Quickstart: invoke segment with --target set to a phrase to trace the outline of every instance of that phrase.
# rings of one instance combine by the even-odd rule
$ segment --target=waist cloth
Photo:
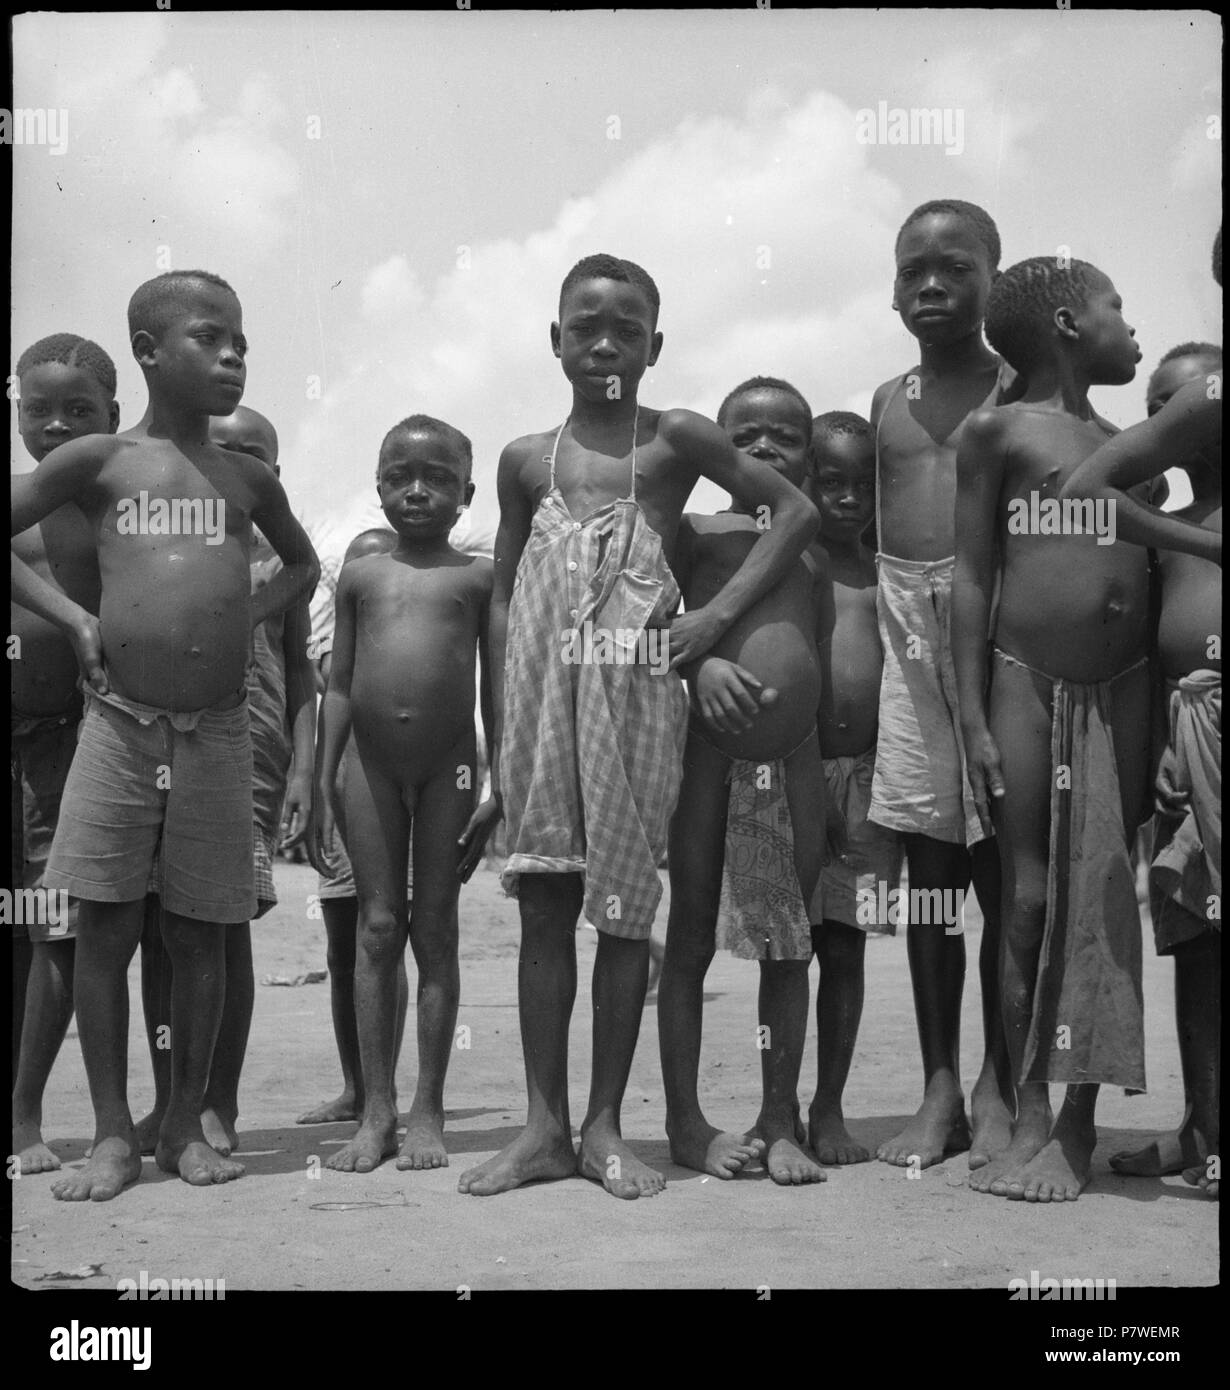
[[[584,877],[584,916],[601,931],[631,939],[647,939],[663,891],[658,871],[681,781],[689,704],[680,675],[644,657],[660,638],[660,654],[680,594],[655,531],[649,526],[635,497],[635,437],[632,495],[603,505],[580,521],[573,518],[554,480],[554,449],[550,488],[539,503],[517,570],[509,612],[500,764],[509,857],[501,877],[506,891],[515,896],[522,873],[581,873]],[[577,633],[603,634],[605,641],[577,642]]]
[[[726,780],[728,793],[723,870],[715,944],[744,959],[809,961],[812,953],[811,922],[795,866],[795,840],[786,787],[786,762],[818,736],[814,727],[792,752],[776,759],[739,759],[718,750],[693,721],[692,734],[728,760]]]
[[[1050,676],[992,647],[993,658],[1050,682],[1052,690],[1050,829],[1045,922],[1022,1072],[1022,1081],[1117,1085],[1132,1093],[1145,1090],[1141,924],[1122,810],[1118,770],[1113,743],[1111,703],[1115,684],[1147,668],[1144,658],[1108,680],[1086,684]]]
[[[1221,672],[1201,669],[1169,684],[1169,738],[1165,756],[1166,774],[1172,790],[1185,796],[1185,810],[1158,813],[1161,846],[1155,853],[1150,873],[1151,904],[1159,953],[1168,953],[1175,945],[1208,930],[1220,931],[1221,863]],[[1174,904],[1184,912],[1175,913]]]

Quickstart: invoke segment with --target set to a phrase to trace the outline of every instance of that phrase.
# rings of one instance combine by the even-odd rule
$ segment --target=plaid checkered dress
[[[538,507],[516,574],[509,615],[501,769],[509,858],[502,876],[506,891],[515,896],[519,874],[581,872],[585,877],[584,915],[598,929],[623,938],[647,939],[662,891],[658,870],[680,785],[689,704],[680,676],[644,661],[643,632],[665,626],[679,601],[679,590],[664,557],[659,536],[647,523],[635,497],[636,450],[634,437],[632,496],[603,505],[579,522],[572,517],[554,479],[555,449],[551,456],[551,486]],[[587,631],[616,634],[622,650],[612,660],[568,660],[569,634]]]

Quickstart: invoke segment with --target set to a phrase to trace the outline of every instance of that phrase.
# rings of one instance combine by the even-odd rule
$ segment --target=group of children
[[[88,1162],[54,1184],[58,1198],[107,1200],[139,1176],[142,1151],[193,1185],[235,1179],[237,1089],[252,1010],[251,920],[275,901],[270,866],[279,839],[305,839],[320,873],[343,1092],[300,1121],[359,1121],[328,1166],[347,1171],[446,1165],[444,1082],[459,1003],[458,897],[501,817],[522,932],[517,978],[528,1122],[507,1148],[461,1175],[459,1190],[479,1196],[580,1173],[627,1200],[661,1191],[665,1180],[623,1140],[620,1113],[645,1003],[664,855],[672,895],[657,1003],[669,1149],[674,1162],[725,1179],[759,1163],[778,1184],[810,1183],[871,1155],[848,1133],[841,1103],[862,1013],[865,936],[905,922],[925,1085],[919,1111],[875,1156],[916,1170],[966,1150],[975,1190],[1034,1201],[1074,1199],[1089,1180],[1098,1085],[1144,1089],[1140,930],[1129,848],[1159,797],[1152,907],[1159,951],[1174,953],[1187,1112],[1177,1134],[1111,1161],[1124,1173],[1185,1172],[1215,1197],[1220,1006],[1220,349],[1192,343],[1167,355],[1150,385],[1150,420],[1119,435],[1088,406],[1090,386],[1131,381],[1140,356],[1111,280],[1082,261],[1026,260],[1001,273],[995,223],[974,204],[944,199],[916,208],[898,233],[893,305],[920,346],[919,364],[878,388],[868,421],[842,410],[817,416],[790,382],[758,375],[734,388],[711,420],[639,404],[638,383],[662,350],[657,286],[641,266],[603,254],[582,259],[565,277],[551,339],[573,396],[563,424],[513,441],[500,455],[495,562],[453,549],[448,536],[473,493],[471,442],[449,423],[413,414],[384,437],[375,480],[389,529],[356,537],[340,573],[318,730],[305,608],[320,567],[277,479],[277,434],[240,403],[246,346],[235,292],[208,272],[170,272],[138,288],[129,307],[130,340],[151,395],[142,423],[119,434],[114,365],[97,346],[66,334],[39,342],[19,361],[21,434],[39,466],[13,480],[14,784],[24,796],[21,886],[69,893],[75,921],[19,944],[13,1150],[27,1173],[61,1166],[41,1139],[41,1094],[75,1001],[97,1127]],[[711,1124],[698,1099],[705,973],[718,946],[758,962],[762,1107],[751,1128]],[[578,1146],[569,1117],[567,1038],[577,984],[575,928],[582,917],[595,928],[592,1080]],[[957,1054],[966,955],[960,906],[972,885],[982,910],[983,1059],[967,1115]],[[139,942],[156,1108],[135,1126],[126,1099],[127,967]],[[417,964],[418,1083],[400,1146],[394,1077],[407,1005],[406,940]],[[1192,507],[1164,516],[1126,492],[1178,464],[1193,477]],[[804,1125],[797,1093],[817,957],[818,1084]],[[1019,523],[1053,509],[1088,518],[1109,501],[1119,532]],[[734,505],[712,517],[683,511],[700,477],[730,492]],[[484,797],[473,711],[476,683],[491,764]],[[1069,1086],[1058,1118],[1050,1112],[1048,1082]],[[139,495],[145,526],[124,525]]]

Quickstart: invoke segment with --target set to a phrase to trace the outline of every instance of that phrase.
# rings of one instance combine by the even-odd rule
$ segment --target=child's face
[[[801,487],[806,478],[810,432],[810,421],[798,399],[790,394],[774,388],[755,388],[739,396],[728,405],[724,429],[733,446],[747,456],[767,463],[796,486]]]
[[[277,476],[281,475],[278,460],[278,440],[270,422],[256,412],[240,406],[232,414],[211,420],[209,434],[211,441],[230,451],[248,454],[265,464]]]
[[[634,284],[596,277],[571,286],[561,305],[560,322],[551,324],[551,345],[575,391],[591,401],[614,400],[632,396],[647,367],[657,361],[663,336],[654,330],[652,307],[644,291]],[[614,388],[611,378],[618,378],[618,387]]]
[[[1132,380],[1142,353],[1134,338],[1134,329],[1124,321],[1122,301],[1113,284],[1107,277],[1094,272],[1091,287],[1084,304],[1073,311],[1073,320],[1080,333],[1080,347],[1091,381],[1102,384],[1123,384]]]
[[[445,538],[455,525],[461,506],[469,502],[474,490],[465,461],[456,455],[445,440],[432,433],[417,431],[411,433],[400,432],[385,445],[379,458],[378,493],[386,519],[401,538],[414,542]]]
[[[810,494],[820,514],[822,538],[854,542],[870,524],[875,504],[874,445],[872,440],[846,434],[826,434],[819,437],[814,448],[814,469],[811,480]]]
[[[119,406],[93,374],[83,367],[54,363],[44,363],[27,369],[20,379],[18,415],[19,432],[31,456],[39,462],[56,447],[69,440],[91,434],[116,432],[119,418]]]
[[[898,247],[893,303],[908,331],[926,346],[954,343],[980,329],[993,278],[987,250],[968,223],[956,214],[932,213],[921,218],[903,230]]]
[[[239,404],[246,380],[245,358],[248,346],[242,330],[242,311],[237,297],[219,287],[202,282],[155,341],[150,333],[134,335],[134,350],[144,366],[155,366],[160,394],[184,406],[215,416],[230,416]],[[148,346],[145,357],[137,347],[143,337]]]
[[[1215,364],[1199,356],[1185,356],[1168,360],[1156,370],[1148,383],[1146,400],[1147,414],[1150,418],[1157,413],[1181,387],[1193,381],[1204,380],[1215,368]]]

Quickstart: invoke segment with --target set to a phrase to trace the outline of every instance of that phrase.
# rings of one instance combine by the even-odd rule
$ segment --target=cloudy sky
[[[378,442],[396,420],[422,410],[456,423],[476,444],[475,530],[495,529],[495,460],[509,438],[560,422],[571,398],[547,340],[562,276],[577,258],[601,249],[642,262],[660,284],[665,349],[640,390],[644,403],[713,412],[729,387],[757,372],[785,376],[820,410],[867,407],[876,384],[915,362],[913,343],[890,308],[894,232],[915,204],[944,195],[982,203],[1000,225],[1005,264],[1067,247],[1114,278],[1150,367],[1178,341],[1220,337],[1219,301],[1207,267],[1220,206],[1220,26],[1200,12],[742,11],[596,13],[348,12],[18,16],[14,21],[14,106],[67,111],[67,149],[14,146],[13,352],[51,331],[96,337],[118,361],[123,421],[135,424],[145,406],[140,374],[126,347],[126,301],[137,284],[166,268],[208,267],[237,287],[251,346],[246,401],[276,422],[291,503],[342,547],[372,506]],[[860,144],[858,112],[943,106],[961,114],[963,148]],[[1143,416],[1144,372],[1131,386],[1094,392],[1095,405],[1119,425]],[[725,498],[704,484],[692,503],[711,510]],[[14,467],[27,466],[14,428]]]

